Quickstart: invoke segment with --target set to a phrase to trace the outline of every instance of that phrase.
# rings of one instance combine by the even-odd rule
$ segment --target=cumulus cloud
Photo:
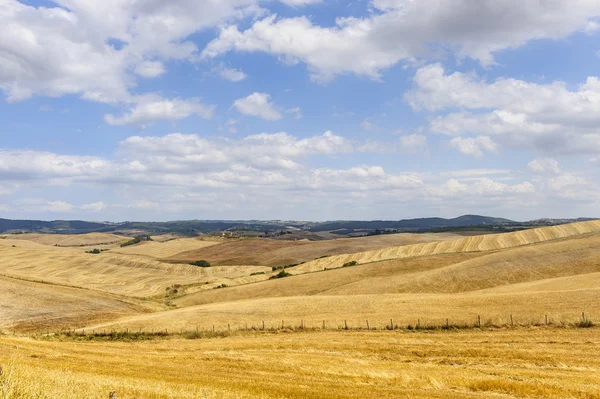
[[[119,117],[109,114],[105,115],[104,119],[108,124],[118,126],[131,125],[143,128],[159,120],[167,120],[174,121],[186,118],[192,115],[196,115],[205,119],[211,119],[214,113],[215,105],[206,105],[200,102],[200,99],[164,99],[157,96],[144,96],[136,98],[134,107],[127,113]]]
[[[266,93],[255,92],[247,97],[236,100],[233,105],[241,114],[263,118],[262,119],[271,121],[280,119],[284,116],[276,108],[274,104],[270,100],[271,96]]]
[[[491,138],[487,136],[479,136],[471,139],[471,137],[467,138],[457,137],[451,140],[450,143],[451,147],[458,149],[461,153],[475,157],[479,158],[483,156],[485,152],[497,152],[497,146]]]
[[[549,158],[538,158],[528,163],[527,167],[528,167],[529,171],[535,174],[546,175],[558,175],[561,171],[558,164],[557,160]]]
[[[414,77],[414,88],[404,96],[413,109],[438,113],[462,107],[463,111],[446,113],[433,119],[429,129],[435,133],[453,136],[463,136],[469,134],[489,137],[503,146],[526,147],[540,150],[546,153],[575,153],[600,151],[600,80],[591,76],[575,90],[570,90],[564,82],[539,84],[508,78],[500,78],[493,82],[487,82],[475,75],[458,72],[447,74],[440,63],[419,68]],[[454,139],[453,143],[475,155],[481,155],[481,148],[477,149],[473,138],[463,139]]]
[[[433,56],[436,51],[452,49],[460,58],[468,57],[478,60],[484,65],[494,64],[493,53],[503,49],[518,47],[534,39],[555,39],[565,37],[573,32],[587,30],[595,17],[600,16],[600,5],[592,0],[579,0],[574,3],[567,0],[556,0],[550,5],[543,2],[524,2],[516,0],[494,0],[446,2],[435,0],[410,1],[404,0],[375,0],[370,3],[378,11],[365,18],[348,17],[337,19],[334,27],[324,27],[314,24],[308,17],[282,18],[272,15],[256,22],[249,28],[242,31],[234,25],[224,27],[218,38],[209,43],[202,53],[203,58],[213,58],[230,51],[263,52],[273,54],[288,63],[304,62],[308,65],[313,80],[327,81],[337,74],[349,72],[380,80],[381,71],[403,61],[412,61],[416,58]]]
[[[239,82],[247,78],[247,74],[240,70],[233,68],[227,67],[223,64],[221,64],[217,67],[213,68],[213,73],[217,75],[226,80],[233,82]]]
[[[135,69],[135,73],[143,77],[148,78],[152,78],[157,77],[165,73],[166,71],[162,62],[158,61],[144,61],[137,65]]]

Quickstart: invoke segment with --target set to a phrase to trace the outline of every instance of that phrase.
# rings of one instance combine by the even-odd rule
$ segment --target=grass
[[[308,331],[295,334],[251,332],[246,334],[200,339],[175,338],[167,340],[133,341],[101,341],[79,342],[54,340],[42,341],[23,338],[0,337],[0,361],[6,372],[0,386],[10,394],[9,398],[74,398],[107,397],[109,392],[116,391],[118,398],[327,398],[394,397],[429,398],[495,398],[499,397],[544,398],[566,397],[600,399],[600,346],[595,329],[547,329],[525,328],[509,330],[465,330],[408,332],[398,331]]]

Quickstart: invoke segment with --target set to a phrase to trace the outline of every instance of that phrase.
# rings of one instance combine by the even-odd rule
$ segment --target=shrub
[[[119,246],[124,247],[132,245],[139,243],[143,241],[152,241],[152,238],[148,235],[143,235],[141,236],[136,236],[135,238],[120,244],[122,245]]]
[[[358,262],[354,260],[349,262],[344,263],[342,267],[349,267],[358,265]]]
[[[576,323],[575,326],[581,328],[590,328],[595,326],[593,322],[589,319],[585,319]]]
[[[264,275],[266,273],[264,272],[253,272],[255,273],[251,273],[250,276],[260,275]]]
[[[86,253],[93,254],[100,254],[102,251],[98,249],[92,249],[94,250],[86,251]]]
[[[227,286],[229,285],[223,284],[220,285],[215,287],[214,289],[217,289],[229,287]]]
[[[276,266],[272,267],[272,271],[282,270],[285,269],[293,267],[300,265],[296,263],[297,264],[292,264],[281,266]]]
[[[201,267],[211,267],[211,265],[208,261],[204,260],[200,260],[192,262],[191,261],[190,265]]]
[[[276,275],[270,277],[269,280],[277,279],[282,278],[289,277],[293,275],[283,270]]]

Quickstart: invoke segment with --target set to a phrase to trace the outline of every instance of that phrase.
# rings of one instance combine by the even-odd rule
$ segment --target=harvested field
[[[50,234],[4,234],[0,236],[10,240],[21,240],[35,242],[43,245],[65,247],[93,246],[115,244],[126,240],[129,238],[113,234],[103,233],[91,233],[74,235]]]
[[[371,397],[392,398],[402,397],[411,398],[577,398],[596,399],[600,397],[600,343],[596,329],[519,328],[514,330],[437,332],[312,332],[288,334],[247,334],[203,340],[175,339],[145,342],[71,342],[39,341],[24,338],[0,337],[0,362],[6,371],[0,380],[0,385],[11,397],[70,398],[74,399],[103,398],[115,390],[119,399],[150,398],[361,398]]]
[[[176,284],[184,285],[227,282],[233,278],[249,276],[253,272],[271,271],[270,268],[255,266],[237,266],[202,268],[194,266],[163,263],[146,257],[114,253],[110,251],[99,254],[87,254],[71,249],[51,247],[43,248],[28,248],[0,246],[0,257],[2,261],[0,268],[0,275],[10,276],[19,278],[56,284],[80,287],[130,296],[143,297],[164,295],[166,287]]]
[[[451,233],[435,233],[417,234],[406,233],[353,238],[347,238],[323,241],[281,241],[266,239],[251,239],[226,242],[220,246],[175,254],[167,260],[185,262],[190,260],[205,259],[213,263],[227,265],[243,264],[249,265],[281,266],[310,261],[320,257],[396,246],[427,242],[433,242],[457,239],[461,236]]]
[[[548,241],[571,237],[600,231],[600,220],[553,226],[500,234],[475,236],[455,240],[409,245],[378,250],[329,257],[312,261],[301,265],[294,269],[294,273],[300,273],[341,267],[345,262],[356,261],[360,263],[369,263],[384,260],[433,255],[448,253],[488,251],[506,249]]]
[[[39,331],[47,329],[58,330],[72,328],[78,326],[112,320],[116,318],[148,311],[157,307],[150,304],[143,306],[133,301],[125,301],[119,297],[82,289],[70,288],[0,277],[0,331],[7,329],[22,331]]]

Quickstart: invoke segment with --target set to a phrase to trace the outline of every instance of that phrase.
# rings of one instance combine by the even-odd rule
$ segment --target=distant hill
[[[61,220],[53,221],[27,220],[17,220],[1,219],[0,217],[0,232],[30,232],[53,233],[68,233],[72,234],[94,232],[100,232],[112,230],[112,226],[102,223],[79,221],[65,221]]]
[[[570,223],[576,221],[593,220],[588,218],[572,219],[542,219],[526,222],[518,222],[503,218],[477,215],[464,215],[456,218],[445,219],[437,217],[409,219],[393,221],[380,220],[368,221],[335,221],[315,222],[274,220],[270,221],[248,220],[188,220],[161,222],[133,222],[111,223],[59,220],[53,221],[0,219],[0,233],[19,232],[30,232],[64,234],[79,234],[92,232],[123,233],[128,235],[139,234],[154,234],[173,233],[192,236],[202,233],[224,232],[239,233],[247,236],[288,237],[305,235],[310,239],[321,239],[332,233],[338,237],[403,232],[440,232],[470,230],[479,230],[500,232],[542,226]]]
[[[384,221],[380,220],[372,221],[339,221],[322,223],[308,230],[315,232],[332,231],[341,229],[348,230],[373,230],[377,229],[382,230],[390,229],[401,230],[424,230],[437,228],[475,226],[484,225],[513,225],[518,223],[508,219],[475,215],[465,215],[452,219],[448,219],[436,217],[426,218],[408,219],[396,221]]]

